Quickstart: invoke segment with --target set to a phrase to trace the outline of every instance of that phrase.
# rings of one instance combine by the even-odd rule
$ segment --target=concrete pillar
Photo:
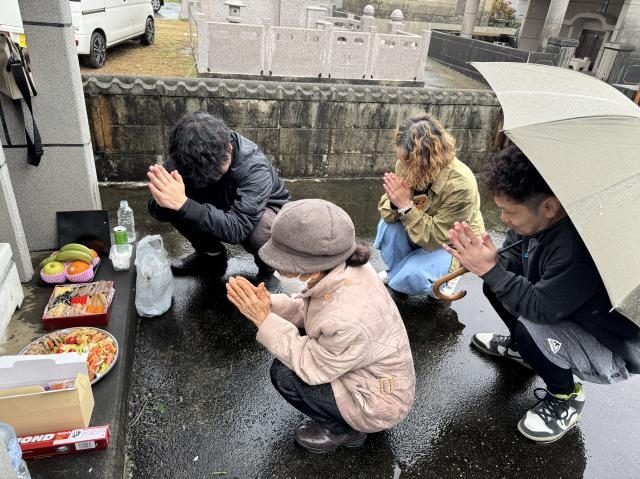
[[[559,61],[557,66],[564,68],[568,68],[571,60],[574,57],[579,41],[574,39],[568,39],[557,37],[552,37],[547,40],[549,41],[545,50],[547,52],[559,54]]]
[[[618,17],[617,23],[611,38],[612,41],[640,46],[640,0],[625,0],[621,11]]]
[[[3,102],[2,106],[6,117],[11,148],[5,148],[5,155],[27,242],[30,250],[45,250],[57,247],[56,211],[61,211],[101,209],[101,207],[89,129],[69,4],[69,0],[19,0],[20,7],[31,60],[33,75],[38,94],[33,100],[34,114],[41,133],[44,151],[40,166],[34,167],[27,164],[24,131],[21,117],[9,103]]]
[[[189,11],[190,3],[192,3],[191,0],[181,0],[180,18],[184,20],[189,18]]]
[[[529,51],[536,51],[539,47],[542,30],[549,8],[550,0],[530,0],[527,9],[525,17],[520,25],[517,44],[519,49]]]
[[[479,4],[479,0],[467,0],[465,6],[460,36],[464,38],[472,38],[473,32],[476,22],[478,12]]]
[[[394,34],[399,31],[403,31],[404,25],[403,21],[404,19],[404,15],[400,9],[396,9],[391,13],[390,20],[387,25],[387,33]]]
[[[543,49],[546,47],[550,37],[558,37],[560,33],[567,9],[570,0],[551,0],[542,30],[540,41],[540,45]]]
[[[431,30],[423,30],[422,33],[423,40],[421,53],[416,76],[416,81],[424,81],[425,75],[425,71],[429,48],[431,36]]]
[[[196,62],[198,73],[207,73],[209,66],[209,23],[205,15],[201,13],[196,14],[195,22],[197,35]]]
[[[271,19],[267,18],[263,20],[264,30],[261,59],[261,75],[270,75],[272,68],[272,38],[273,32],[271,28]]]
[[[2,146],[0,146],[0,226],[0,243],[9,243],[11,247],[14,259],[18,270],[18,274],[22,282],[28,282],[33,276],[33,270],[26,239],[12,185]]]
[[[368,33],[370,33],[368,49],[369,53],[365,70],[365,79],[373,79],[373,74],[374,66],[376,59],[375,55],[376,55],[377,50],[376,46],[378,41],[377,34],[377,27],[374,25],[368,27]]]
[[[362,32],[369,32],[369,28],[376,25],[375,14],[375,8],[371,5],[366,5],[363,10],[363,13],[360,19],[361,29]]]

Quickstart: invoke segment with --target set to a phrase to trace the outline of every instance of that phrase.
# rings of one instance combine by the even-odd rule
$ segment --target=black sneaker
[[[514,345],[511,336],[500,335],[493,333],[476,333],[472,338],[471,344],[484,353],[489,355],[511,359],[524,366],[530,368],[530,366],[524,361]]]
[[[213,252],[195,252],[185,257],[174,260],[171,264],[171,269],[175,275],[186,275],[210,273],[216,275],[224,275],[226,268],[226,249],[222,248]]]
[[[539,402],[525,414],[518,424],[518,430],[527,438],[537,442],[552,442],[559,439],[576,424],[581,415],[585,400],[585,396],[581,383],[576,383],[575,392],[569,395],[555,395],[542,388],[535,388],[534,393]],[[540,397],[539,393],[544,395]]]

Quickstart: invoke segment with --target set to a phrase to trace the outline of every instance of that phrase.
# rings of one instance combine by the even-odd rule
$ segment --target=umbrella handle
[[[468,271],[463,267],[458,269],[436,280],[433,284],[432,289],[435,296],[439,299],[449,301],[454,301],[458,300],[462,298],[467,294],[466,290],[462,290],[452,295],[443,294],[440,290],[441,286],[453,279],[462,275]]]

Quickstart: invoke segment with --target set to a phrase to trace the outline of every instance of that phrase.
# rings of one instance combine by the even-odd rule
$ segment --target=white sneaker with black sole
[[[539,402],[525,414],[518,424],[518,430],[527,438],[537,442],[552,442],[558,440],[576,424],[581,415],[585,400],[585,395],[581,384],[577,382],[574,393],[567,395],[555,395],[542,388],[535,389],[534,393]],[[545,395],[540,397],[539,392]]]
[[[513,346],[513,342],[511,336],[500,335],[493,333],[476,333],[472,338],[471,344],[483,353],[498,357],[502,357],[513,360],[519,364],[524,366],[530,369],[530,367],[523,359],[518,351]]]

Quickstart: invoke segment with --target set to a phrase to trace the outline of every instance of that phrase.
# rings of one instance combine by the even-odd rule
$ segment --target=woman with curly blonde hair
[[[433,116],[427,114],[407,118],[398,128],[394,137],[397,160],[395,173],[385,173],[383,183],[384,191],[378,207],[382,217],[380,221],[374,246],[379,249],[387,269],[379,274],[392,290],[410,295],[432,294],[432,285],[434,281],[456,267],[450,254],[441,248],[448,240],[448,232],[455,221],[466,221],[478,236],[484,232],[484,224],[480,211],[480,197],[476,180],[470,169],[455,156],[455,140]],[[456,284],[448,284],[445,288],[451,293]]]

